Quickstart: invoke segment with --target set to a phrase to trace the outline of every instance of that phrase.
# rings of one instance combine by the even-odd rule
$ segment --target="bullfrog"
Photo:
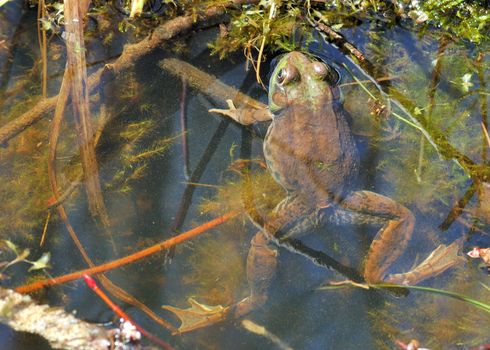
[[[337,83],[340,75],[331,66],[304,53],[290,52],[281,58],[274,69],[269,82],[268,110],[253,112],[235,109],[231,102],[228,110],[211,110],[225,115],[244,125],[260,121],[271,120],[263,145],[263,152],[269,170],[273,177],[286,191],[286,196],[268,216],[259,224],[260,229],[252,239],[247,261],[247,277],[250,289],[250,295],[234,305],[226,307],[210,307],[190,298],[191,308],[181,309],[170,306],[163,307],[175,313],[182,321],[179,332],[187,332],[222,320],[228,317],[240,317],[261,306],[267,301],[267,292],[277,267],[278,248],[285,239],[296,237],[321,223],[372,223],[381,227],[371,243],[363,268],[363,275],[366,282],[370,284],[382,282],[411,285],[442,272],[456,263],[458,246],[454,243],[449,246],[441,245],[424,261],[410,271],[398,274],[388,274],[388,268],[405,250],[414,228],[415,217],[409,209],[390,198],[374,192],[354,189],[359,172],[359,158],[354,138],[348,120],[339,103]]]

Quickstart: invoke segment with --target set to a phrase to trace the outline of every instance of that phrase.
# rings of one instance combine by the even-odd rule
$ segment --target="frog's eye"
[[[299,73],[296,67],[292,66],[293,65],[288,65],[280,70],[277,76],[277,83],[280,85],[285,85],[292,81],[293,81],[299,77]]]
[[[328,74],[329,69],[327,68],[326,64],[325,64],[321,62],[314,62],[313,65],[313,69],[315,73],[318,77],[322,79],[326,77]]]
[[[338,72],[334,69],[322,62],[314,62],[313,65],[313,69],[318,78],[326,80],[329,84],[334,85],[338,83],[340,79],[340,76]]]

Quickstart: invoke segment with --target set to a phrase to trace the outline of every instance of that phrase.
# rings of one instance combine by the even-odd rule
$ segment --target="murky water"
[[[218,32],[211,28],[177,40],[137,62],[132,70],[125,71],[90,103],[95,122],[108,118],[96,148],[102,189],[112,226],[105,228],[90,215],[84,190],[79,185],[65,202],[70,221],[95,265],[130,254],[240,207],[246,165],[240,159],[249,159],[256,205],[266,213],[285,195],[263,168],[262,142],[268,125],[244,127],[207,111],[211,108],[222,108],[226,106],[219,94],[206,92],[207,86],[187,86],[183,98],[182,79],[175,72],[162,70],[158,63],[165,58],[177,58],[266,104],[268,94],[256,83],[254,70],[246,70],[245,59],[240,52],[223,61],[209,54],[208,44]],[[448,244],[459,239],[464,253],[474,246],[489,247],[490,241],[485,215],[478,211],[478,195],[471,196],[460,217],[447,219],[453,207],[469,190],[473,182],[459,156],[465,156],[474,166],[487,164],[488,146],[481,124],[487,125],[489,58],[479,46],[443,39],[440,32],[415,33],[404,27],[367,23],[343,31],[343,35],[369,57],[383,89],[394,98],[390,101],[354,63],[316,34],[308,50],[335,66],[341,74],[340,86],[345,109],[349,111],[363,166],[357,187],[389,196],[410,208],[417,219],[414,234],[403,257],[392,267],[394,272],[405,271],[424,259],[439,243]],[[405,298],[386,291],[368,291],[357,288],[318,290],[326,282],[346,279],[340,273],[317,266],[302,256],[280,248],[278,270],[266,305],[245,317],[265,328],[294,349],[395,349],[395,338],[407,342],[414,337],[429,349],[464,349],[490,342],[490,317],[488,312],[444,296],[412,290]],[[229,305],[247,296],[245,270],[249,242],[256,230],[243,211],[239,217],[178,246],[170,256],[160,253],[107,273],[111,280],[177,327],[179,321],[160,306],[169,305],[186,308],[188,296],[210,305]],[[39,248],[51,194],[46,168],[50,116],[21,133],[0,150],[1,237],[31,250],[30,259],[35,260],[45,252],[51,252],[49,275],[56,276],[87,267],[55,212],[48,220],[46,244]],[[0,56],[2,87],[0,127],[34,105],[40,84],[38,72],[32,68],[38,58],[35,10],[17,11],[13,5],[2,10],[2,33],[10,50]],[[272,349],[278,346],[266,337],[247,331],[238,320],[230,320],[188,334],[173,336],[135,307],[119,302],[123,309],[145,328],[179,349]],[[359,270],[377,228],[354,225],[327,225],[301,238],[304,244]],[[81,280],[50,288],[41,295],[43,301],[77,311],[77,317],[102,324],[117,319]],[[488,274],[473,261],[465,259],[457,267],[421,284],[425,286],[461,293],[485,303],[490,303]],[[86,48],[89,75],[119,55],[126,40],[140,40],[130,32],[117,32],[108,40],[111,29],[93,22]],[[73,124],[68,113],[59,145],[57,167],[62,193],[77,179],[80,169]],[[55,35],[49,47],[48,94],[56,95],[64,68],[63,40]],[[43,277],[42,273],[27,272],[28,264],[19,264],[6,270],[3,286],[12,288],[25,283],[32,276]],[[185,109],[187,130],[181,128],[182,105]],[[6,247],[1,260],[14,259]],[[188,152],[183,145],[183,132],[188,142]],[[376,116],[376,105],[386,112]],[[428,122],[424,126],[411,115]],[[269,63],[263,65],[265,80]]]

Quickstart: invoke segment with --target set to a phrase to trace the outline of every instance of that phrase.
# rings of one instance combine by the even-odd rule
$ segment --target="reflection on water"
[[[262,144],[267,125],[244,127],[207,112],[208,108],[227,108],[222,96],[210,95],[196,85],[188,86],[182,103],[182,80],[174,73],[160,69],[157,63],[164,58],[178,58],[265,104],[268,95],[255,81],[255,72],[244,70],[244,58],[239,53],[224,61],[210,56],[206,45],[217,33],[213,28],[186,37],[184,54],[176,54],[182,40],[137,62],[133,70],[123,72],[91,102],[95,122],[105,126],[98,140],[97,152],[106,203],[111,220],[111,229],[101,227],[89,216],[84,189],[75,185],[65,201],[71,223],[95,263],[117,259],[232,210],[243,211],[243,189],[252,188],[253,205],[265,215],[285,194],[263,167]],[[463,239],[465,248],[490,245],[485,218],[478,217],[478,196],[469,195],[473,181],[468,175],[468,169],[484,172],[488,147],[482,129],[488,115],[488,94],[489,56],[479,53],[478,47],[446,40],[436,31],[418,35],[400,26],[391,27],[366,23],[344,30],[346,38],[357,45],[374,66],[379,84],[387,94],[381,94],[376,85],[339,51],[316,35],[310,51],[333,62],[342,74],[340,85],[345,109],[349,112],[362,164],[358,187],[391,197],[411,209],[416,217],[414,235],[403,257],[393,267],[393,271],[404,271],[427,256],[438,244]],[[280,248],[278,268],[266,305],[246,316],[295,349],[394,349],[394,339],[418,339],[425,348],[436,349],[464,349],[490,341],[489,314],[457,300],[415,291],[403,298],[386,291],[366,291],[361,289],[317,290],[323,283],[345,279],[340,273],[317,266],[302,256]],[[244,215],[177,247],[171,258],[162,253],[108,273],[111,280],[178,327],[178,320],[160,307],[165,304],[185,308],[188,296],[210,305],[229,305],[247,296],[246,261],[250,240],[257,229]],[[0,235],[30,249],[33,261],[49,250],[52,256],[50,274],[56,276],[86,267],[55,214],[49,220],[45,246],[36,249],[45,223],[50,192],[46,171],[49,118],[25,130],[0,151]],[[1,126],[36,104],[40,83],[32,67],[39,57],[32,41],[36,38],[35,13],[27,11],[22,19],[9,62],[2,57]],[[269,340],[242,327],[239,321],[232,320],[181,336],[172,336],[136,308],[120,303],[138,323],[179,349],[271,349]],[[304,244],[327,254],[343,264],[360,270],[376,227],[332,224],[315,230],[301,239]],[[80,282],[50,289],[44,295],[51,303],[78,310],[77,316],[95,322],[111,321],[115,316]],[[488,276],[471,261],[422,284],[426,286],[454,291],[489,304]],[[81,170],[70,116],[65,120],[58,150],[58,176],[63,192],[80,178]],[[86,46],[90,74],[120,52],[121,44],[131,35],[116,31],[112,38],[92,36]],[[55,95],[64,67],[63,57],[51,57],[48,91]],[[5,286],[18,286],[35,274],[19,266],[6,272]],[[454,203],[469,196],[462,215],[451,215]],[[181,128],[183,108],[187,114],[185,139]],[[14,41],[3,23],[0,34]],[[52,48],[63,44],[60,38],[53,37]],[[184,163],[189,163],[189,176],[184,171]],[[417,123],[406,112],[417,117]]]
[[[43,350],[48,350],[52,349],[47,341],[43,338],[35,334],[24,332],[16,332],[8,326],[1,324],[0,327],[0,347],[4,350],[26,350],[30,349]]]

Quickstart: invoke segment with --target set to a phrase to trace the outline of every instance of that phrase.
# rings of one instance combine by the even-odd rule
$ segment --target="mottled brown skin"
[[[271,173],[277,182],[287,190],[289,195],[295,195],[314,206],[321,206],[340,198],[353,184],[358,174],[358,157],[356,148],[346,120],[337,116],[333,109],[330,87],[324,85],[325,93],[320,99],[318,106],[312,111],[308,104],[297,101],[293,101],[276,116],[270,126],[264,141],[264,155]]]
[[[381,226],[371,245],[364,266],[364,278],[368,283],[383,282],[413,284],[448,269],[456,259],[446,261],[447,251],[444,246],[435,254],[411,271],[395,275],[386,275],[387,268],[404,252],[413,230],[415,219],[410,210],[389,198],[369,191],[352,191],[359,170],[357,149],[347,120],[334,99],[335,72],[330,67],[299,52],[291,52],[282,58],[273,72],[269,88],[269,108],[275,114],[264,141],[264,154],[270,171],[276,181],[286,189],[288,195],[260,225],[261,229],[252,240],[247,261],[247,276],[250,288],[250,296],[231,307],[225,309],[218,314],[199,311],[201,316],[211,324],[231,315],[239,317],[262,305],[267,299],[267,292],[276,270],[278,253],[276,244],[285,238],[297,236],[320,223],[337,222],[347,222],[372,223]],[[240,115],[239,109],[213,110],[227,115],[245,125],[253,122],[246,113]],[[186,313],[196,317],[196,309],[175,311],[182,320],[187,319]],[[202,322],[193,326],[188,322],[181,332],[189,331],[203,326]]]

